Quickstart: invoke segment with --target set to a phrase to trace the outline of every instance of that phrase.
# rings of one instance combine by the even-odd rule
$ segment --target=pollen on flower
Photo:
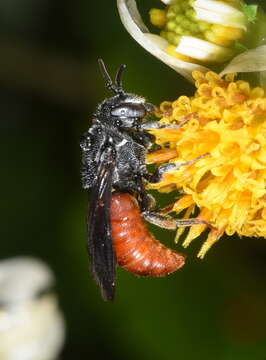
[[[210,230],[207,238],[198,255],[202,259],[208,250],[224,233],[231,235],[235,233],[246,236],[257,236],[266,237],[266,100],[263,89],[258,87],[252,88],[249,83],[240,80],[235,81],[236,74],[230,74],[221,79],[215,72],[202,73],[196,70],[193,74],[197,91],[193,97],[182,96],[173,102],[163,102],[160,107],[160,121],[164,123],[181,123],[188,120],[181,129],[165,128],[150,131],[162,149],[149,154],[148,159],[149,163],[161,164],[165,162],[184,162],[204,154],[207,155],[190,165],[182,167],[176,171],[166,173],[159,184],[149,184],[149,189],[156,189],[162,191],[182,190],[183,195],[176,201],[172,209],[178,214],[185,210],[184,218],[190,217],[196,206],[199,210],[198,217],[207,220],[217,228]],[[204,224],[191,226],[183,245],[187,246],[207,228]],[[176,239],[178,239],[183,230],[178,230]]]

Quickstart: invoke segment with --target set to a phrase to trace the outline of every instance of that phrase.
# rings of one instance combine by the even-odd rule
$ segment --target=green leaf
[[[244,14],[247,19],[248,22],[254,23],[256,21],[257,15],[258,5],[252,5],[242,4],[242,10]]]

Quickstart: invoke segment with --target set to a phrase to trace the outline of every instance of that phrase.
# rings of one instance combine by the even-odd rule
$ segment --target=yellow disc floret
[[[185,217],[190,215],[196,205],[200,211],[198,216],[211,222],[217,229],[211,231],[198,256],[203,257],[211,245],[219,239],[224,232],[229,235],[236,233],[247,236],[259,236],[266,237],[266,100],[263,89],[250,87],[249,83],[240,80],[234,81],[235,74],[228,75],[223,79],[213,72],[203,73],[196,71],[193,75],[197,89],[193,97],[180,96],[175,102],[165,102],[161,104],[161,122],[168,123],[175,123],[188,122],[180,129],[161,129],[152,131],[156,138],[156,142],[161,145],[160,156],[156,156],[156,152],[149,154],[148,163],[162,163],[164,158],[170,161],[184,162],[204,154],[204,157],[192,164],[170,173],[166,173],[159,184],[150,184],[148,188],[163,191],[170,191],[174,189],[182,189],[184,195],[175,203],[173,210],[179,213],[186,209]],[[187,246],[195,238],[207,228],[203,225],[196,225],[191,228],[183,245]]]
[[[155,8],[151,9],[149,13],[150,15],[150,19],[152,24],[160,28],[162,28],[166,23],[166,11],[161,9],[153,9]]]

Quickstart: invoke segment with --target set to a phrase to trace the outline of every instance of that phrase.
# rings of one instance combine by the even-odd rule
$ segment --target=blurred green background
[[[0,73],[1,93],[0,122],[1,190],[1,259],[18,255],[31,255],[43,259],[55,271],[60,304],[67,320],[67,340],[60,359],[67,360],[79,358],[136,359],[169,359],[266,360],[266,243],[264,239],[233,238],[225,237],[209,252],[203,262],[195,257],[203,240],[197,240],[186,250],[187,264],[183,269],[169,277],[161,279],[141,279],[118,268],[116,300],[111,304],[103,302],[97,288],[88,271],[88,262],[85,246],[85,220],[87,193],[81,189],[79,173],[80,155],[79,138],[87,128],[96,105],[108,95],[97,65],[97,58],[102,57],[113,75],[120,63],[127,63],[124,79],[124,89],[147,97],[150,102],[157,104],[164,100],[172,100],[183,94],[192,94],[193,88],[176,73],[140,48],[126,32],[121,25],[114,0],[94,2],[82,0],[72,1],[34,0],[0,0]],[[152,6],[160,7],[159,1],[146,0],[142,4],[144,12]],[[162,231],[160,237],[172,244],[173,234]],[[183,251],[180,244],[176,249]]]

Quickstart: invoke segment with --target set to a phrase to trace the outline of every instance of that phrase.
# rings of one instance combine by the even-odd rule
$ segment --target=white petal
[[[212,43],[208,41],[200,39],[190,36],[182,36],[179,44],[176,49],[177,52],[182,54],[188,56],[195,58],[202,61],[219,61],[220,58],[222,62],[223,61],[228,60],[232,55],[232,50]]]
[[[39,260],[28,257],[14,257],[16,258],[7,259],[0,261],[0,303],[23,302],[36,296],[36,294],[49,288],[54,284],[54,277],[51,271],[46,264]]]
[[[226,15],[222,13],[216,12],[206,9],[195,7],[194,9],[196,12],[196,19],[201,20],[215,24],[219,24],[225,26],[239,28],[246,30],[245,22],[244,21],[244,15],[240,12],[238,12],[239,14]]]
[[[193,3],[193,7],[197,7],[210,10],[211,11],[216,11],[225,14],[231,14],[232,10],[234,10],[238,11],[238,10],[227,4],[221,1],[209,0],[197,0]]]
[[[171,4],[172,0],[162,0],[160,1],[167,5]]]
[[[231,61],[220,74],[220,76],[222,76],[228,73],[237,72],[258,72],[265,71],[266,69],[266,45],[262,45],[254,49],[248,50],[233,58]]]
[[[0,352],[2,360],[56,360],[64,342],[65,334],[65,326],[63,317],[58,307],[56,298],[52,295],[45,295],[40,298],[37,298],[15,307],[3,307],[0,312]]]
[[[237,9],[221,1],[209,0],[196,0],[193,5],[197,15],[197,19],[205,20],[205,21],[213,23],[221,24],[225,26],[237,27],[246,30],[245,21],[246,23],[245,17],[243,13]]]
[[[199,70],[203,72],[209,71],[207,68],[194,63],[191,63],[176,59],[176,58],[166,53],[165,50],[168,45],[168,42],[157,35],[151,34],[143,22],[137,8],[135,0],[117,0],[117,4],[121,20],[127,30],[134,39],[149,52],[165,63],[190,81],[194,82],[192,78],[191,74],[193,70]]]
[[[56,360],[63,345],[65,336],[65,326],[63,317],[57,303],[56,295],[50,294],[40,294],[46,291],[54,284],[54,277],[51,271],[46,264],[36,259],[28,257],[17,257],[9,259],[0,260],[0,358],[7,360]]]

